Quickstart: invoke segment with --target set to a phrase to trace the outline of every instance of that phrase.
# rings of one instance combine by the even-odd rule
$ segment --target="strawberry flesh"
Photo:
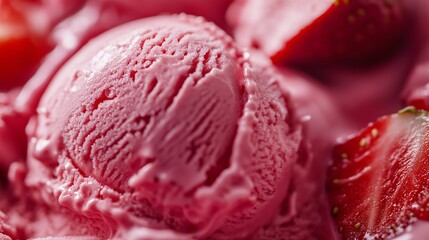
[[[419,111],[414,108],[407,108],[396,114],[382,117],[362,131],[344,143],[335,148],[333,163],[329,170],[328,190],[333,214],[338,224],[340,232],[344,239],[385,239],[395,236],[418,219],[429,220],[429,112]]]

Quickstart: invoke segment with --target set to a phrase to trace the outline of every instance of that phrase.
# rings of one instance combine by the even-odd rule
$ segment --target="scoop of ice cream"
[[[274,78],[266,78],[248,60],[248,54],[238,49],[230,38],[216,26],[198,18],[181,15],[150,18],[127,24],[108,32],[93,40],[69,61],[56,76],[39,105],[37,118],[33,119],[28,131],[30,137],[28,185],[37,190],[49,200],[52,193],[59,203],[87,216],[109,219],[121,227],[133,229],[151,229],[156,232],[172,229],[183,237],[205,237],[225,226],[226,219],[232,219],[226,225],[236,232],[228,238],[247,237],[273,218],[287,192],[293,165],[296,161],[301,138],[300,128],[293,118],[287,95],[280,92]]]

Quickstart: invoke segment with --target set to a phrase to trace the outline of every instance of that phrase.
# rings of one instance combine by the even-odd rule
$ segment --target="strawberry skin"
[[[429,220],[429,113],[409,107],[396,114],[382,117],[344,143],[339,145],[335,149],[333,162],[329,169],[328,178],[328,189],[333,215],[336,220],[343,239],[386,239],[396,235],[418,219]]]
[[[370,64],[382,58],[399,45],[403,36],[407,18],[405,8],[400,0],[335,0],[328,9],[308,25],[303,27],[300,32],[290,39],[285,39],[285,45],[273,57],[274,62],[283,62],[300,65],[304,64],[313,63],[324,64],[328,63],[361,64]]]

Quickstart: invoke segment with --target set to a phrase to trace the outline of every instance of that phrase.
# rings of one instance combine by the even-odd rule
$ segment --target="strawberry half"
[[[333,163],[329,170],[328,189],[333,214],[338,224],[343,239],[385,239],[396,235],[418,219],[429,220],[429,113],[409,107],[396,114],[382,117],[342,145],[336,146]]]
[[[42,43],[42,40],[34,33],[24,17],[20,12],[13,8],[9,1],[5,0],[0,0],[0,89],[4,90],[21,84],[31,75],[31,73],[46,51],[46,45]]]
[[[300,64],[342,63],[353,64],[367,64],[380,59],[393,50],[400,43],[405,31],[405,27],[409,14],[402,0],[274,0],[267,1],[253,0],[236,0],[228,12],[228,19],[234,30],[236,40],[241,44],[250,47],[259,48],[273,58],[275,63]]]
[[[273,56],[274,62],[284,61],[294,63],[318,62],[322,63],[327,62],[346,62],[355,64],[360,63],[364,64],[373,62],[383,57],[397,45],[404,34],[405,19],[405,10],[401,3],[401,0],[335,0],[329,9],[317,18],[309,25],[305,27],[295,36],[287,41],[282,49]]]

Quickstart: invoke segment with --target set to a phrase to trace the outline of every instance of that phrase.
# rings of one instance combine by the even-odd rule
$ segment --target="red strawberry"
[[[21,84],[30,73],[41,58],[46,48],[43,48],[40,40],[32,30],[22,14],[13,8],[9,2],[9,1],[0,0],[0,89],[9,88]]]
[[[396,114],[382,117],[352,138],[346,142],[336,147],[333,163],[329,170],[328,190],[332,207],[332,211],[344,239],[384,239],[394,236],[418,219],[429,220],[429,112],[416,110],[415,108],[409,107]]]
[[[405,10],[401,3],[401,0],[335,0],[330,8],[321,15],[313,20],[310,25],[306,26],[295,36],[287,41],[283,48],[273,56],[274,61],[283,61],[295,63],[316,62],[340,62],[363,63],[372,62],[386,55],[392,48],[398,44],[400,38],[404,31],[405,21]]]
[[[404,4],[405,0],[272,0],[268,1],[252,0],[236,0],[228,12],[228,19],[234,30],[237,41],[248,47],[252,46],[261,49],[270,56],[272,56],[275,62],[285,62],[294,64],[323,63],[367,63],[375,61],[384,56],[399,44],[404,33],[408,12]]]

